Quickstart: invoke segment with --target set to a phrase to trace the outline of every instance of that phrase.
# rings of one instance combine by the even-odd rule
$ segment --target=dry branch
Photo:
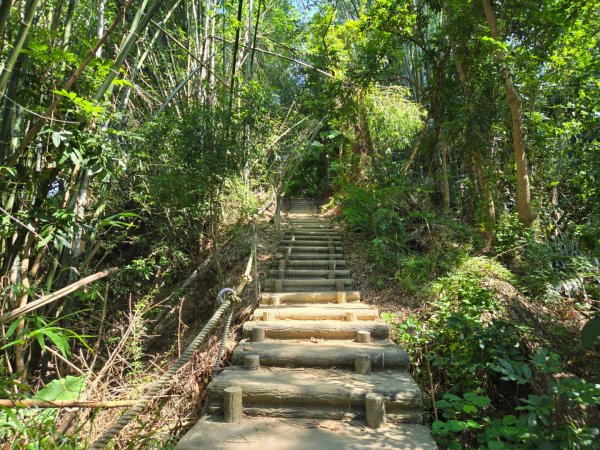
[[[84,278],[53,293],[40,298],[22,307],[17,308],[6,314],[0,316],[0,323],[6,323],[39,308],[62,298],[88,284],[103,278],[116,272],[120,269],[114,267],[97,273]]]
[[[49,401],[29,399],[18,400],[0,399],[0,407],[7,407],[40,408],[113,408],[128,407],[135,404],[137,400],[125,400],[103,401],[88,401],[66,400],[61,400]]]

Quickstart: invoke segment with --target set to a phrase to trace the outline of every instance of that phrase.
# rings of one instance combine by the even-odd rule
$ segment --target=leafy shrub
[[[457,450],[463,446],[496,449],[575,448],[591,448],[599,431],[582,423],[577,414],[569,416],[571,421],[565,421],[565,411],[579,411],[583,408],[595,407],[600,395],[600,385],[591,384],[577,377],[557,377],[563,370],[559,356],[540,348],[531,355],[523,348],[522,339],[529,334],[529,329],[505,319],[505,310],[508,306],[496,287],[514,281],[514,275],[498,262],[486,257],[471,257],[432,284],[429,293],[432,302],[424,317],[410,317],[403,323],[396,323],[397,338],[409,351],[415,364],[414,373],[423,383],[432,387],[434,379],[442,392],[431,392],[432,397],[442,397],[433,404],[437,417],[431,426],[438,445]]]

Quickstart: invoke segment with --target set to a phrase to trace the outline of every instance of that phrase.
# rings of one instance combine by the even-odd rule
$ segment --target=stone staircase
[[[279,256],[269,271],[260,300],[252,320],[243,325],[244,338],[234,350],[231,367],[224,369],[207,387],[207,414],[179,442],[176,449],[341,449],[437,449],[428,429],[420,424],[422,411],[420,390],[407,371],[409,361],[406,352],[388,340],[389,327],[380,320],[377,308],[360,303],[360,292],[352,291],[352,281],[343,256],[340,237],[326,220],[320,219],[314,207],[306,200],[291,200],[291,207],[287,216],[287,230],[279,248]]]

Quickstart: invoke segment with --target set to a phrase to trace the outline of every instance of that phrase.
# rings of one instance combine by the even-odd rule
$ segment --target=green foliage
[[[423,120],[425,114],[420,104],[408,100],[408,90],[398,86],[378,86],[367,94],[366,103],[370,130],[376,155],[381,158],[390,158],[392,154],[404,149],[411,144],[413,138],[423,125]]]
[[[588,448],[598,434],[598,429],[582,424],[566,424],[558,408],[571,410],[593,405],[598,401],[600,387],[576,377],[553,377],[542,393],[531,393],[540,376],[555,376],[564,370],[558,355],[541,349],[530,355],[521,345],[522,339],[530,333],[529,328],[506,320],[504,310],[507,306],[499,290],[503,283],[514,281],[515,277],[505,268],[497,262],[485,257],[471,257],[431,286],[430,293],[432,301],[425,320],[411,316],[403,323],[395,323],[397,339],[409,350],[415,362],[421,362],[414,370],[419,377],[432,377],[448,389],[435,404],[440,416],[431,426],[438,444],[451,448],[478,445],[489,449],[538,448],[542,444],[552,445],[552,448]],[[512,404],[516,414],[501,415],[507,404]],[[500,381],[508,386],[515,386],[511,391],[501,387]]]
[[[590,349],[599,341],[600,333],[600,316],[591,319],[586,323],[581,332],[581,338],[582,344],[584,348]]]
[[[78,448],[82,443],[76,434],[70,433],[66,435],[57,435],[55,421],[58,413],[58,409],[40,409],[14,408],[0,407],[0,440],[11,448],[21,448],[31,450],[70,448]],[[53,380],[35,394],[31,399],[48,401],[61,400],[78,400],[85,388],[86,382],[85,378],[68,375],[61,379]]]
[[[35,340],[43,351],[46,347],[46,343],[51,342],[66,357],[71,354],[71,346],[70,342],[75,341],[87,347],[85,339],[87,336],[80,335],[72,329],[67,329],[54,325],[65,317],[58,319],[51,322],[44,318],[36,315],[32,316],[22,317],[10,324],[3,338],[4,344],[0,349],[6,349],[17,345],[24,346],[28,346]],[[19,329],[21,323],[23,327]]]

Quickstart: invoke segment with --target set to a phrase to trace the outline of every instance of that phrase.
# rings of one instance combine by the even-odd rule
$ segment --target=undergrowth
[[[372,281],[379,287],[393,283],[403,295],[418,299],[419,306],[407,318],[388,313],[385,317],[393,326],[397,340],[410,354],[413,374],[425,393],[429,423],[437,443],[443,448],[526,449],[569,449],[598,448],[598,405],[600,398],[600,367],[592,362],[598,359],[598,344],[593,329],[583,343],[580,338],[581,325],[599,313],[598,284],[600,265],[592,249],[579,248],[577,236],[548,238],[543,227],[523,229],[511,215],[503,214],[498,222],[493,247],[486,247],[478,232],[449,215],[440,215],[429,206],[426,189],[418,190],[393,186],[382,189],[348,188],[336,201],[342,205],[340,217],[350,230],[362,234],[374,273]]]

